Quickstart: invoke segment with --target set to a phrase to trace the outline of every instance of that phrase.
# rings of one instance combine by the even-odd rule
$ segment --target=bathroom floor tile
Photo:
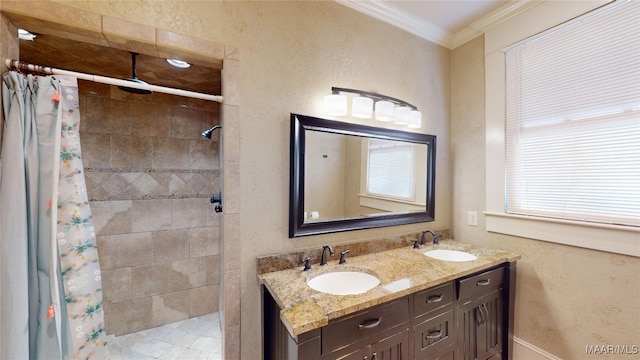
[[[186,360],[222,360],[222,345],[219,315],[218,312],[180,321],[162,326],[116,337],[112,335],[107,336],[108,346],[112,360],[152,360],[156,359],[169,360],[175,359]]]

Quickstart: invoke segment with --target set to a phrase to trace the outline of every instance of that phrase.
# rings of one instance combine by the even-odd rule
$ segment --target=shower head
[[[213,131],[214,131],[221,128],[221,125],[216,125],[211,128],[203,132],[202,131],[202,136],[207,137],[205,138],[211,139]]]
[[[136,57],[139,53],[131,52],[130,51],[132,59],[132,78],[126,79],[124,80],[134,82],[141,84],[146,84],[146,82],[138,79],[136,73]],[[132,93],[145,95],[152,94],[152,90],[147,90],[134,88],[123,86],[118,86],[119,89],[128,92]]]

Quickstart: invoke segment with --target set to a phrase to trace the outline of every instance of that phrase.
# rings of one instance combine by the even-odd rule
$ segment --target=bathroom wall
[[[261,301],[256,269],[257,256],[345,243],[418,232],[425,229],[449,229],[452,223],[451,193],[452,189],[449,146],[450,76],[450,51],[332,1],[252,1],[248,2],[198,1],[181,2],[169,1],[98,1],[83,0],[55,2],[205,40],[236,47],[242,60],[234,93],[240,94],[241,111],[231,119],[224,113],[225,121],[240,122],[238,157],[240,192],[228,201],[239,201],[240,215],[224,229],[225,235],[233,233],[238,239],[223,267],[239,278],[239,288],[233,288],[227,304],[241,308],[240,320],[235,312],[225,320],[241,332],[241,336],[226,340],[237,342],[224,346],[235,347],[239,345],[242,359],[261,359]],[[417,131],[438,136],[435,222],[288,239],[289,150],[289,118],[291,112],[322,117],[322,100],[333,85],[377,92],[405,100],[417,106],[423,112],[423,127]],[[343,119],[349,121],[370,124],[365,120]],[[226,131],[225,144],[231,139]]]
[[[142,95],[126,93],[114,87],[80,80],[81,142],[87,189],[95,226],[102,273],[106,333],[120,335],[217,311],[219,295],[219,236],[220,216],[209,201],[209,196],[218,194],[220,171],[218,156],[219,130],[210,141],[201,136],[201,132],[218,123],[218,103],[163,94]]]
[[[453,50],[451,59],[452,75],[451,97],[452,101],[451,136],[452,166],[455,170],[453,180],[453,232],[456,239],[481,246],[501,248],[522,254],[522,259],[518,263],[515,322],[515,359],[548,359],[554,357],[565,359],[585,359],[587,345],[638,345],[640,330],[640,283],[637,278],[640,273],[640,259],[634,257],[487,232],[481,211],[485,209],[485,111],[484,38],[481,36]],[[468,210],[479,211],[479,226],[470,226],[466,224]],[[597,358],[630,358],[630,356],[599,354]]]

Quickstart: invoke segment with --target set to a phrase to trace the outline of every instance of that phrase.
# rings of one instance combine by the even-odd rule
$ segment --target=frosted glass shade
[[[383,100],[375,102],[375,119],[379,121],[393,121],[394,117],[394,105],[392,102]]]
[[[335,116],[343,116],[347,114],[347,100],[346,96],[335,94],[325,96],[324,100],[325,114]]]
[[[352,99],[352,111],[351,109],[352,116],[359,118],[363,118],[368,119],[372,117],[373,109],[373,99],[359,96]]]
[[[394,123],[400,125],[405,125],[409,124],[410,110],[411,109],[405,106],[401,106],[403,107],[396,107],[394,111]]]
[[[418,129],[416,128],[421,128],[422,122],[421,116],[422,118],[421,112],[416,110],[412,110],[410,113],[409,122],[408,127]]]

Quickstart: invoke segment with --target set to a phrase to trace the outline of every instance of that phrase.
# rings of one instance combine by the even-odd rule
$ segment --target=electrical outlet
[[[478,215],[477,211],[468,211],[468,225],[473,226],[478,226]]]

